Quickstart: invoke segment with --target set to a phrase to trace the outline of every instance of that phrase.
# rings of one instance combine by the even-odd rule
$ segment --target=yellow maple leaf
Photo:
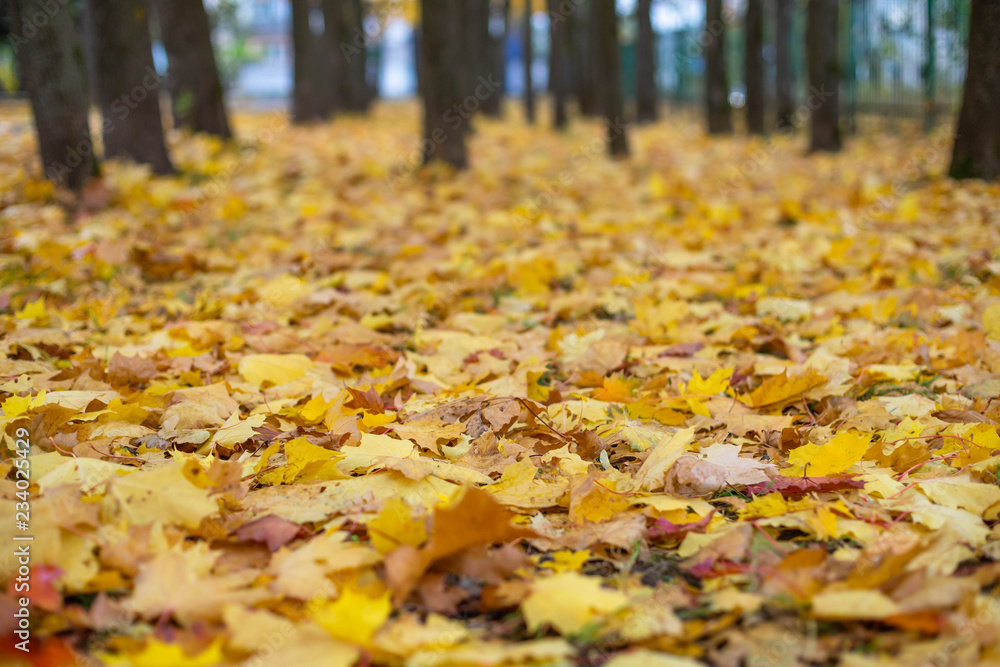
[[[13,396],[3,401],[0,405],[7,419],[15,418],[25,414],[34,408],[40,407],[45,404],[46,391],[42,390],[33,397],[29,396],[25,397]]]
[[[386,501],[380,513],[367,524],[372,545],[381,553],[388,553],[400,545],[405,544],[412,546],[418,546],[427,540],[426,524],[423,518],[414,518],[413,509],[400,498],[392,497]]]
[[[351,587],[346,587],[335,601],[318,606],[312,615],[314,621],[336,639],[359,645],[368,645],[376,633],[385,623],[393,608],[388,591],[373,597],[359,591]]]
[[[824,445],[809,444],[793,449],[789,456],[790,467],[780,470],[781,475],[789,477],[804,476],[816,477],[842,473],[861,460],[868,449],[871,439],[870,434],[853,431],[840,431]]]
[[[547,624],[563,635],[572,635],[581,631],[587,626],[604,618],[627,605],[629,599],[623,592],[603,587],[599,578],[586,576],[573,572],[566,572],[532,582],[531,593],[520,604],[529,632],[535,632]]]
[[[595,399],[607,402],[626,403],[630,401],[635,391],[636,381],[619,376],[604,378],[603,386],[595,390],[593,396]]]
[[[763,381],[761,385],[744,398],[744,402],[753,407],[770,406],[797,398],[810,389],[824,383],[828,379],[809,367],[803,374],[789,378],[786,373],[770,377]]]
[[[272,385],[282,385],[300,379],[310,370],[314,368],[314,364],[307,356],[300,354],[257,354],[245,356],[239,363],[238,371],[245,381],[258,387],[269,381]]]
[[[983,312],[982,317],[982,323],[983,329],[989,337],[995,340],[1000,340],[1000,302],[989,305]]]
[[[26,320],[33,320],[45,318],[46,313],[46,307],[43,299],[36,299],[25,304],[23,308],[15,314],[15,319]]]
[[[729,389],[730,385],[729,381],[732,375],[733,371],[732,367],[718,369],[707,378],[702,378],[696,369],[694,372],[691,381],[685,386],[684,393],[699,396],[713,395],[723,393]]]
[[[590,557],[591,553],[589,549],[585,549],[580,551],[562,550],[547,555],[550,557],[545,560],[541,560],[540,556],[532,556],[533,560],[542,568],[548,569],[557,573],[572,572],[577,572],[585,563]]]
[[[156,638],[150,638],[140,652],[129,655],[122,655],[102,654],[99,658],[109,666],[150,667],[177,667],[181,664],[185,667],[211,667],[227,662],[222,652],[223,639],[215,639],[205,650],[195,655],[190,655],[178,644],[164,642]]]

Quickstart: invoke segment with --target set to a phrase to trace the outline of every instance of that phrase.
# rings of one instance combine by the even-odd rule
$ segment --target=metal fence
[[[964,81],[970,0],[842,0],[840,20],[843,112],[846,127],[852,131],[867,120],[921,120],[927,129],[957,110]],[[672,26],[658,33],[659,83],[664,99],[680,104],[701,104],[703,97],[703,0],[659,0],[661,15]],[[727,55],[732,104],[738,107],[742,104],[744,89],[744,28],[745,0],[728,3],[735,19],[727,25]],[[804,99],[807,91],[805,33],[806,0],[797,3],[791,38],[791,64],[797,98]],[[767,1],[765,13],[765,60],[769,90],[774,91],[774,1]],[[625,45],[627,63],[632,45]]]

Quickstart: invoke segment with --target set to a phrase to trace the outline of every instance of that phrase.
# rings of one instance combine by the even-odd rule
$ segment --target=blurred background
[[[840,2],[839,53],[842,74],[841,115],[849,132],[864,118],[895,121],[920,120],[929,128],[958,109],[964,80],[970,0],[846,0]],[[292,3],[288,0],[205,0],[220,72],[231,107],[285,105],[293,92]],[[395,100],[417,96],[416,54],[419,47],[419,10],[417,0],[367,0],[362,3],[364,38],[352,40],[365,49],[366,76],[373,93],[382,99]],[[656,81],[660,99],[678,106],[702,104],[705,65],[699,40],[705,25],[705,0],[651,0],[648,9],[654,35]],[[507,95],[524,95],[525,1],[494,0],[490,24],[491,38],[499,43],[504,66]],[[738,110],[745,104],[745,30],[746,0],[727,0],[726,53],[730,105]],[[634,100],[638,13],[646,8],[636,0],[618,0],[619,35],[625,100]],[[549,9],[537,0],[530,9],[533,87],[540,94],[548,90],[550,53]],[[788,42],[790,71],[795,99],[802,100],[808,91],[805,50],[805,3],[791,2],[793,14]],[[21,87],[7,23],[6,0],[0,0],[0,95],[17,96]],[[775,21],[764,21],[764,61],[769,97],[773,100],[778,54],[775,45]],[[154,15],[151,29],[155,67],[161,74],[167,70],[167,57]],[[317,2],[310,10],[310,27],[317,36],[323,33],[323,10]],[[586,11],[569,14],[570,24],[587,20]],[[771,17],[779,0],[769,0],[764,15]],[[81,2],[70,1],[75,17],[82,15]]]

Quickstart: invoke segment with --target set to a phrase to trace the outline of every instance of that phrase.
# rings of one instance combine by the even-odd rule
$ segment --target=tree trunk
[[[324,33],[321,43],[325,66],[321,87],[329,89],[331,95],[330,112],[335,113],[343,111],[360,113],[367,111],[370,99],[367,78],[367,58],[366,39],[363,26],[364,15],[360,0],[320,0],[324,19]]]
[[[505,56],[508,28],[510,16],[510,0],[504,0],[491,14],[490,20],[489,51],[489,72],[494,74],[496,79],[496,91],[483,101],[483,111],[485,115],[499,118],[502,114],[502,105],[506,84],[506,60]],[[493,34],[496,29],[498,34]]]
[[[468,128],[468,119],[464,116],[462,71],[455,65],[465,56],[461,38],[463,34],[462,13],[459,5],[465,0],[421,0],[422,83],[424,106],[424,142],[423,149],[424,163],[441,160],[461,170],[468,166],[468,159],[465,141]]]
[[[29,92],[37,135],[42,166],[47,177],[62,186],[78,190],[97,170],[87,117],[89,96],[87,91],[82,51],[67,4],[57,4],[46,22],[36,22],[31,19],[51,5],[44,0],[10,0],[10,38],[18,58],[23,88]]]
[[[459,39],[464,45],[461,55],[453,64],[461,73],[460,90],[463,96],[473,95],[480,84],[480,77],[488,78],[490,73],[488,40],[489,42],[489,11],[490,0],[460,0],[459,4],[460,24]],[[478,107],[471,112],[477,111],[483,100],[478,100],[472,105]]]
[[[553,128],[560,130],[566,130],[568,123],[568,119],[566,106],[567,86],[567,71],[566,26],[567,17],[559,15],[559,0],[547,0],[550,19],[549,87],[553,102]]]
[[[763,0],[748,0],[746,19],[745,61],[746,97],[746,109],[747,129],[750,134],[760,135],[765,133],[765,91],[763,49]]]
[[[604,116],[608,113],[604,106],[607,99],[607,93],[606,88],[608,84],[603,75],[608,64],[601,61],[601,42],[604,26],[600,25],[602,11],[601,0],[589,0],[590,4],[589,11],[588,35],[591,46],[590,52],[591,56],[589,64],[589,84],[592,88],[592,96],[593,108],[588,112],[595,116]]]
[[[776,88],[775,92],[776,114],[776,125],[779,130],[791,129],[793,124],[795,111],[794,106],[790,42],[793,26],[793,20],[795,8],[795,0],[776,0],[775,44],[776,50]]]
[[[592,5],[596,0],[584,0],[569,17],[563,17],[572,22],[572,45],[574,73],[572,77],[572,83],[579,105],[579,112],[584,115],[598,115],[600,107],[598,96],[598,85],[596,73],[598,67],[596,63],[593,26],[594,20]],[[554,10],[550,9],[550,18]],[[555,8],[560,5],[557,1]]]
[[[333,50],[328,42],[327,20],[324,16],[324,30],[321,34],[310,30],[312,48],[310,54],[312,61],[312,75],[314,94],[312,100],[313,112],[318,119],[328,119],[344,108],[344,94],[343,74],[341,69],[339,49]],[[312,28],[313,15],[314,10],[310,7],[310,28]],[[332,46],[336,49],[336,42]]]
[[[86,17],[92,37],[94,69],[96,76],[94,83],[103,116],[104,153],[106,158],[123,158],[150,165],[156,174],[169,174],[174,172],[165,144],[159,96],[162,79],[154,69],[149,28],[149,15],[146,0],[88,0]]]
[[[412,32],[413,59],[414,63],[417,95],[422,97],[423,93],[423,62],[422,31],[419,25],[416,25]]]
[[[368,110],[370,99],[366,75],[367,65],[367,53],[364,29],[364,9],[360,0],[341,0],[344,10],[341,31],[342,38],[339,46],[340,56],[344,59],[347,75],[347,109],[352,112],[363,113]]]
[[[651,21],[651,12],[652,0],[638,0],[637,7],[636,72],[636,118],[639,123],[654,122],[658,119],[657,102],[656,59],[656,43]]]
[[[1000,124],[995,115],[1000,107],[1000,4],[994,0],[973,0],[971,8],[968,62],[961,110],[959,118],[949,174],[955,179],[978,178],[992,180],[1000,177]]]
[[[532,0],[525,0],[524,13],[522,21],[522,54],[524,73],[524,93],[525,115],[528,124],[535,124],[535,102],[532,67],[534,59],[532,22]]]
[[[228,140],[232,136],[223,99],[223,87],[219,76],[212,44],[210,24],[202,0],[155,0],[155,6],[159,19],[163,42],[168,58],[167,84],[171,94],[174,127],[188,127],[196,132],[206,132]]]
[[[316,120],[322,117],[316,74],[317,58],[315,51],[316,41],[310,27],[310,0],[291,0],[291,23],[293,54],[293,78],[292,117],[294,123],[304,123]]]
[[[810,152],[836,152],[842,149],[841,134],[839,124],[839,82],[838,45],[838,25],[839,9],[837,0],[811,0],[808,5],[807,32],[807,56],[811,96],[815,101],[812,106]]]
[[[726,134],[732,132],[732,120],[731,109],[728,98],[729,88],[726,66],[725,24],[723,18],[723,9],[722,0],[706,0],[706,24],[704,37],[705,85],[707,120],[709,134]]]
[[[624,95],[622,79],[621,57],[619,48],[615,0],[596,0],[598,9],[597,15],[599,30],[596,50],[601,69],[602,91],[604,95],[602,106],[607,126],[608,153],[613,157],[627,157],[629,151],[624,122]]]

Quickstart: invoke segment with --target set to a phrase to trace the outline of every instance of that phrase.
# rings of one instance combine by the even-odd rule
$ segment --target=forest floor
[[[948,135],[880,134],[852,139],[842,155],[805,157],[802,137],[706,139],[698,123],[682,118],[632,130],[633,160],[608,162],[600,124],[578,121],[567,135],[512,122],[477,121],[468,173],[415,169],[419,116],[414,105],[388,105],[366,118],[297,129],[279,112],[237,116],[238,147],[202,138],[170,137],[178,178],[152,178],[138,167],[115,164],[76,202],[39,180],[27,110],[0,110],[0,393],[4,439],[0,467],[0,633],[5,664],[166,665],[575,665],[620,667],[714,665],[967,665],[1000,660],[1000,485],[1000,186],[944,180]],[[17,611],[26,595],[31,622],[31,660],[14,648]],[[30,544],[30,593],[21,592],[14,545]]]

